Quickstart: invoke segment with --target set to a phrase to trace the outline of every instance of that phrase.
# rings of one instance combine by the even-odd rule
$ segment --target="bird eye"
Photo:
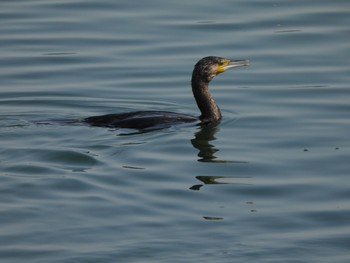
[[[219,64],[221,66],[226,66],[229,62],[229,60],[223,59],[225,60],[221,60]]]

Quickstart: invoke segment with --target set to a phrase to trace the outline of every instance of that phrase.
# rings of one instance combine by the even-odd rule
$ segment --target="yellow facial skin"
[[[216,71],[216,75],[217,75],[225,71],[229,68],[230,62],[230,60],[226,59],[225,59],[222,63],[218,65],[218,67]]]
[[[227,70],[227,69],[244,66],[247,66],[251,63],[247,60],[232,60],[224,59],[218,66],[216,71],[216,75],[217,75]]]

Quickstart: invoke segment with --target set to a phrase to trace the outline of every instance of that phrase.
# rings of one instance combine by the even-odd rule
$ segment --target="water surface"
[[[349,43],[350,6],[348,1],[178,1],[170,3],[154,0],[137,3],[121,1],[73,1],[18,0],[2,1],[0,11],[0,220],[0,258],[2,262],[302,262],[350,262],[350,203],[349,162],[350,98]],[[224,115],[220,125],[203,127],[195,126],[175,127],[145,133],[90,127],[79,122],[82,118],[93,115],[136,110],[166,110],[198,115],[190,87],[191,72],[196,61],[208,55],[251,60],[251,66],[226,72],[215,78],[211,84],[213,94]]]

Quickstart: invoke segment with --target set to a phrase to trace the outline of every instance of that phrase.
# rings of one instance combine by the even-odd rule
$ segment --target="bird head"
[[[221,57],[209,56],[203,58],[196,63],[193,73],[200,77],[203,80],[208,82],[212,80],[215,76],[226,71],[227,69],[244,66],[248,66],[250,61],[246,60],[231,60]]]

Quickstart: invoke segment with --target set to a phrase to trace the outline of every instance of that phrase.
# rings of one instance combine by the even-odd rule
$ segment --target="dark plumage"
[[[211,95],[208,88],[209,82],[217,75],[231,68],[250,65],[248,60],[230,60],[220,57],[209,56],[201,59],[195,66],[192,75],[192,82],[191,80],[192,89],[197,105],[201,113],[199,117],[164,111],[140,111],[116,114],[110,114],[98,116],[94,116],[84,119],[85,122],[93,126],[117,128],[131,128],[136,129],[157,128],[161,128],[184,123],[193,123],[200,122],[204,123],[217,121],[221,119],[221,112]]]

